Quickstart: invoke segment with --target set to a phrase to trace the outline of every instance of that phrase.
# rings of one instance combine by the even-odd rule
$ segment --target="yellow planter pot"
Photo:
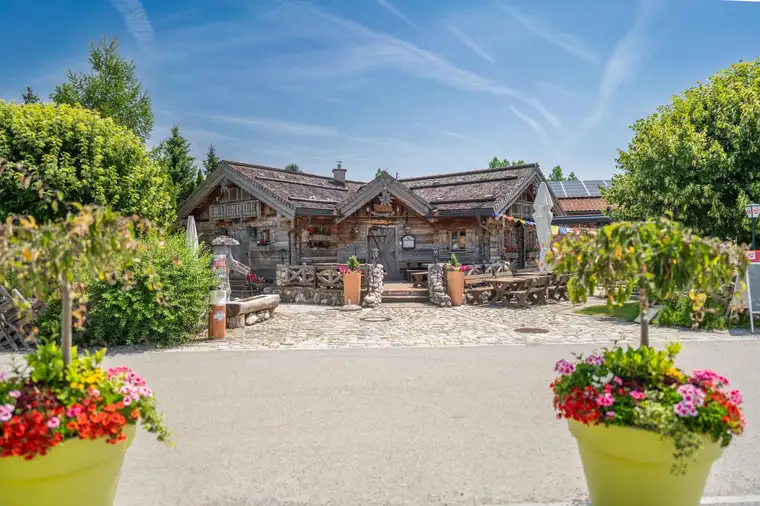
[[[0,505],[5,506],[60,506],[64,505],[99,506],[111,506],[113,503],[125,454],[134,438],[136,426],[130,425],[125,430],[128,440],[112,445],[102,439],[94,440],[67,440],[62,444],[51,449],[47,455],[27,461],[20,457],[0,458]]]
[[[639,429],[618,427],[587,426],[570,419],[569,430],[577,440],[592,505],[597,506],[698,506],[713,462],[721,456],[722,450],[719,444],[711,441],[708,437],[704,437],[704,448],[696,455],[696,461],[689,461],[685,475],[671,474],[671,467],[674,462],[674,445],[671,439],[663,440],[659,434]]]

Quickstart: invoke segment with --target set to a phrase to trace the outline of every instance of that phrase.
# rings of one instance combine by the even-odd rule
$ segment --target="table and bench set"
[[[527,307],[531,305],[546,305],[550,299],[556,301],[569,300],[567,289],[567,282],[570,276],[559,276],[549,273],[521,273],[519,274],[484,274],[465,277],[465,294],[468,304],[494,303],[499,302],[506,305],[514,300],[518,307]]]

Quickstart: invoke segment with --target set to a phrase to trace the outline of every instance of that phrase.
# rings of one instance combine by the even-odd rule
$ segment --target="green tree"
[[[750,222],[744,214],[744,205],[760,199],[760,179],[757,175],[760,164],[760,84],[760,59],[754,61],[735,64],[711,77],[705,84],[700,83],[672,99],[672,103],[659,107],[655,113],[633,124],[634,136],[626,151],[619,151],[617,165],[622,173],[613,178],[611,188],[604,193],[614,218],[622,219],[649,219],[669,213],[701,234],[741,241],[749,239]]]
[[[125,216],[135,214],[161,225],[172,223],[176,217],[170,180],[152,160],[140,139],[127,128],[119,126],[110,118],[103,118],[92,111],[67,105],[37,104],[23,105],[0,101],[0,156],[14,162],[24,162],[29,172],[48,187],[40,200],[35,190],[19,182],[22,175],[14,163],[0,176],[0,219],[16,214],[33,215],[39,222],[63,216],[52,208],[51,203],[56,191],[62,192],[65,200],[84,204],[107,205]]]
[[[26,104],[31,104],[40,103],[40,99],[33,91],[31,87],[27,85],[25,91],[22,95],[23,103]]]
[[[300,168],[299,167],[296,163],[289,163],[289,164],[285,166],[285,170],[292,172],[301,172]]]
[[[375,176],[376,178],[381,176],[383,172],[383,169],[379,168],[378,168]]]
[[[579,181],[579,180],[575,174],[575,173],[571,171],[568,175],[566,179],[568,181]]]
[[[552,169],[547,179],[550,181],[564,181],[565,179],[563,173],[563,171],[560,165],[555,165]]]
[[[179,125],[174,125],[171,129],[170,137],[163,141],[154,152],[154,158],[166,172],[172,180],[174,187],[174,196],[177,204],[181,204],[196,188],[198,173],[194,158],[191,154],[191,143],[179,134]]]
[[[203,171],[200,169],[198,169],[196,179],[195,188],[197,189],[205,181],[205,177]]]
[[[568,293],[573,302],[583,302],[600,287],[606,292],[609,304],[621,305],[628,301],[634,289],[639,290],[642,346],[648,346],[648,301],[653,299],[664,300],[679,292],[689,291],[695,313],[703,311],[709,295],[717,293],[738,275],[740,280],[748,267],[748,260],[744,251],[735,245],[697,236],[680,223],[661,218],[656,221],[642,222],[617,222],[603,228],[598,235],[566,236],[562,241],[553,244],[548,261],[555,273],[569,274]]]
[[[493,157],[493,158],[489,163],[488,168],[492,169],[510,166],[511,165],[509,161],[505,158],[506,159],[500,159],[497,157]]]
[[[69,70],[66,83],[56,86],[50,97],[57,104],[79,105],[98,112],[103,116],[112,118],[119,124],[131,129],[144,142],[148,139],[154,123],[150,98],[137,77],[135,62],[123,59],[119,54],[118,39],[108,40],[105,36],[99,45],[91,44],[89,60],[92,70],[88,73],[75,73]]]
[[[206,158],[203,162],[203,167],[205,171],[204,177],[209,174],[215,171],[219,167],[221,160],[216,154],[213,144],[210,144],[207,153]]]

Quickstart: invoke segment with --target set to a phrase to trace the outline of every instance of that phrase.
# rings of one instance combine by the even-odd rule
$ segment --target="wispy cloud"
[[[154,35],[153,29],[146,12],[139,0],[111,0],[111,4],[119,11],[126,25],[128,30],[135,38],[143,50],[147,50],[152,47]]]
[[[400,19],[405,23],[410,26],[420,31],[420,27],[416,24],[405,14],[398,9],[387,0],[376,0],[378,4]]]
[[[492,63],[496,63],[495,61],[484,49],[468,36],[456,27],[452,25],[449,25],[448,28],[455,37],[467,47],[479,56],[484,59]]]
[[[510,109],[517,117],[523,121],[540,136],[542,140],[546,141],[546,134],[543,128],[540,123],[532,118],[528,115],[522,112],[515,107],[510,104]]]
[[[499,96],[512,96],[536,108],[541,115],[554,126],[559,127],[561,123],[558,117],[550,112],[539,100],[520,91],[484,77],[455,65],[442,56],[401,39],[371,29],[359,23],[320,10],[309,4],[294,1],[287,3],[312,15],[344,29],[346,33],[358,38],[358,43],[353,43],[341,53],[330,52],[323,55],[330,61],[315,61],[320,54],[310,53],[309,58],[311,65],[290,66],[289,70],[296,73],[303,78],[325,78],[334,79],[340,74],[348,75],[389,67],[412,76],[435,81],[454,89],[492,94]]]
[[[307,95],[311,98],[322,101],[337,104],[351,106],[356,105],[351,102],[341,99],[329,96],[317,95]]]
[[[550,27],[544,26],[537,21],[524,16],[512,7],[499,2],[499,5],[512,17],[533,33],[586,63],[596,64],[599,60],[598,56],[579,39],[572,35],[560,33]]]
[[[340,131],[332,127],[305,123],[286,121],[275,119],[252,117],[206,114],[198,114],[211,121],[236,124],[248,127],[263,132],[284,135],[307,137],[341,137]]]
[[[573,100],[587,103],[593,100],[593,98],[589,96],[563,87],[555,84],[543,81],[536,81],[536,86],[551,94],[559,96]]]

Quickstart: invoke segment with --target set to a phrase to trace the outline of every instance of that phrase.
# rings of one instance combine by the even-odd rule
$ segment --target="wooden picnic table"
[[[410,271],[407,271],[409,275],[414,287],[424,288],[427,282],[428,274],[428,270],[414,270]]]

